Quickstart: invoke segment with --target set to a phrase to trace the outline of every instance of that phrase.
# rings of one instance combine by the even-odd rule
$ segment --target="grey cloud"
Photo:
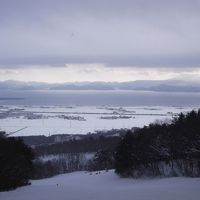
[[[55,66],[67,63],[104,63],[109,67],[126,66],[151,67],[200,67],[200,0],[147,0],[100,0],[102,1],[88,0],[20,0],[16,1],[10,0],[0,0],[0,65],[8,67],[23,65],[27,66],[32,65],[51,65]]]
[[[0,60],[0,68],[30,68],[35,67],[33,68],[48,67],[54,67],[59,68],[68,67],[67,63],[68,64],[89,64],[94,63],[94,64],[98,63],[103,64],[108,67],[132,67],[155,68],[169,68],[173,69],[192,68],[200,68],[200,56],[197,55],[193,56],[186,55],[180,56],[175,56],[172,55],[168,56],[116,56],[108,57],[104,56],[94,57],[95,56],[82,57],[74,56],[70,57],[45,57],[24,58],[20,58],[8,60]]]

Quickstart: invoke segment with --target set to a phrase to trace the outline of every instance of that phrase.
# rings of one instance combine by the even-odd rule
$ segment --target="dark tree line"
[[[34,149],[37,156],[47,155],[52,154],[74,153],[92,152],[96,152],[101,149],[103,149],[114,150],[118,144],[120,140],[120,137],[107,137],[101,136],[97,138],[92,137],[88,137],[80,140],[72,140],[61,143],[57,143],[45,145],[37,146]]]
[[[29,147],[24,144],[22,140],[15,138],[8,138],[4,136],[1,135],[0,138],[0,191],[14,189],[17,187],[29,184],[29,179],[32,173],[33,167],[32,161],[34,157],[34,155],[32,151]]]
[[[20,136],[20,137],[24,142],[26,144],[32,146],[46,145],[55,143],[59,142],[57,140],[58,136],[60,138],[60,142],[62,142],[66,141],[66,138],[69,142],[69,140],[73,140],[73,135],[75,139],[77,137],[79,137],[81,139],[79,140],[93,138],[93,139],[97,139],[102,136],[104,136],[108,137],[108,136],[112,137],[112,136],[117,134],[120,135],[125,135],[127,131],[127,129],[110,129],[112,130],[97,131],[94,133],[89,133],[85,135],[75,134],[77,135],[61,134],[54,135],[48,136],[41,135],[27,136]],[[72,137],[71,138],[71,139],[68,138]]]
[[[115,157],[115,161],[116,173],[117,173],[123,176],[140,176],[144,175],[157,176],[163,176],[167,175],[174,176],[180,175],[191,176],[200,176],[200,110],[196,112],[194,110],[187,114],[181,113],[178,117],[173,119],[171,123],[150,124],[149,126],[137,130],[133,133],[128,131],[127,135],[122,139],[117,149]],[[166,167],[168,169],[166,172]]]

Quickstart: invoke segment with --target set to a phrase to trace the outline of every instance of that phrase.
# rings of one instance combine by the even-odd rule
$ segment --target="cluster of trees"
[[[60,166],[56,165],[55,163],[51,161],[43,162],[39,160],[36,160],[34,163],[34,168],[33,172],[31,176],[31,179],[41,179],[51,177],[57,174],[58,174],[62,173],[60,171]],[[64,171],[63,173],[65,173]]]
[[[38,179],[45,178],[53,176],[57,174],[66,173],[74,171],[87,170],[91,171],[109,169],[114,167],[114,152],[121,139],[121,135],[122,136],[126,134],[127,130],[123,129],[114,129],[106,131],[99,131],[95,133],[90,133],[86,135],[74,135],[80,137],[77,140],[75,136],[65,142],[65,138],[71,135],[63,135],[41,136],[30,136],[20,137],[25,143],[25,144],[33,146],[36,157],[34,161],[34,169],[31,176],[31,179]],[[64,140],[56,143],[55,138],[58,136]],[[88,159],[88,153],[90,154]],[[52,157],[49,160],[49,156]]]
[[[32,177],[34,179],[38,179],[43,178],[50,177],[57,174],[65,173],[74,171],[87,170],[92,171],[108,169],[114,168],[114,154],[115,150],[121,139],[121,137],[107,137],[102,135],[100,136],[89,136],[79,140],[72,140],[60,143],[47,144],[35,146],[34,151],[37,157],[38,158],[47,157],[51,154],[57,158],[46,161],[38,160],[34,162],[34,173]],[[95,155],[88,159],[86,158],[88,153]]]
[[[55,155],[55,157],[51,159],[47,159],[47,160],[41,158],[37,158],[34,162],[34,170],[33,174],[31,178],[34,179],[40,179],[49,177],[53,176],[57,174],[67,173],[75,171],[87,170],[88,168],[88,163],[89,163],[86,157],[88,156],[83,153],[68,153],[66,154],[59,154]],[[46,159],[48,157],[47,155]]]
[[[114,151],[120,140],[120,137],[107,137],[106,133],[105,136],[101,133],[88,135],[83,137],[79,140],[71,140],[64,142],[54,143],[54,137],[50,137],[40,136],[36,137],[32,136],[25,138],[20,138],[6,137],[5,132],[0,135],[0,167],[1,165],[0,174],[0,191],[2,191],[16,188],[16,187],[25,185],[29,183],[29,179],[39,179],[53,176],[53,175],[75,171],[84,170],[96,170],[108,168],[113,167],[113,155],[112,158],[112,164],[108,160],[110,153],[105,155],[102,160],[100,155],[104,155],[102,150],[100,154],[99,149],[107,149],[107,152],[112,152],[112,156]],[[54,155],[56,159],[51,159],[46,161],[40,158],[44,156],[48,156],[50,155]],[[97,152],[94,160],[87,159],[86,154],[90,153],[95,154]],[[37,145],[32,149],[24,143],[37,144],[41,144]],[[114,132],[110,131],[111,136]]]
[[[104,149],[105,150],[99,150],[95,153],[89,153],[90,154],[90,158],[86,158],[88,153],[72,153],[60,154],[55,154],[56,158],[51,159],[47,160],[46,161],[39,157],[34,162],[34,170],[31,179],[40,179],[44,178],[51,177],[58,174],[67,173],[75,171],[80,171],[84,170],[91,171],[95,171],[113,169],[114,167],[114,149],[112,150],[113,151]]]
[[[200,110],[196,112],[192,111],[186,114],[181,113],[178,117],[174,118],[171,123],[159,123],[151,124],[147,127],[142,128],[137,130],[133,133],[128,131],[127,135],[122,139],[116,151],[115,158],[115,166],[116,172],[122,176],[143,176],[141,175],[160,176],[180,175],[189,176],[200,176]]]
[[[8,138],[2,135],[0,137],[0,191],[3,191],[13,189],[19,186],[21,186],[29,184],[29,179],[31,176],[33,168],[33,165],[32,160],[34,159],[34,155],[32,151],[29,147],[24,144],[22,140],[15,138]]]
[[[93,159],[88,162],[87,166],[87,170],[92,171],[106,170],[113,169],[114,167],[114,151],[109,150],[105,149],[104,150],[100,150],[96,152]]]

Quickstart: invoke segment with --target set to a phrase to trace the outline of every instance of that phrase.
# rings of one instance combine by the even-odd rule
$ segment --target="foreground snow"
[[[120,178],[111,171],[109,172],[102,172],[99,174],[94,173],[91,175],[88,173],[82,172],[78,172],[67,174],[57,176],[52,178],[35,181],[32,181],[32,185],[20,188],[16,190],[8,192],[4,192],[0,193],[0,199],[5,200],[68,200],[136,200],[196,200],[200,199],[200,178],[187,178],[183,177],[179,178],[146,179],[130,179]]]

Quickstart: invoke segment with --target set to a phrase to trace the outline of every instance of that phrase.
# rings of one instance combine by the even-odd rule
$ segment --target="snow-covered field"
[[[89,132],[94,132],[97,130],[105,130],[127,128],[137,127],[141,127],[150,123],[158,119],[162,120],[167,118],[170,119],[178,113],[183,112],[189,111],[193,109],[197,109],[199,107],[163,107],[159,106],[149,107],[151,106],[145,107],[144,106],[136,107],[98,106],[97,107],[93,106],[0,106],[0,130],[6,131],[7,133],[15,131],[24,127],[28,127],[27,128],[15,134],[16,136],[33,135],[41,135],[64,134],[86,134]]]
[[[120,178],[111,171],[108,172],[102,172],[99,174],[94,173],[91,175],[88,173],[82,172],[78,172],[67,174],[60,175],[52,178],[34,181],[32,181],[32,185],[19,188],[13,191],[5,192],[0,192],[0,199],[3,200],[72,200],[200,200],[200,178],[189,178],[181,177],[177,178],[145,179],[136,179]]]

